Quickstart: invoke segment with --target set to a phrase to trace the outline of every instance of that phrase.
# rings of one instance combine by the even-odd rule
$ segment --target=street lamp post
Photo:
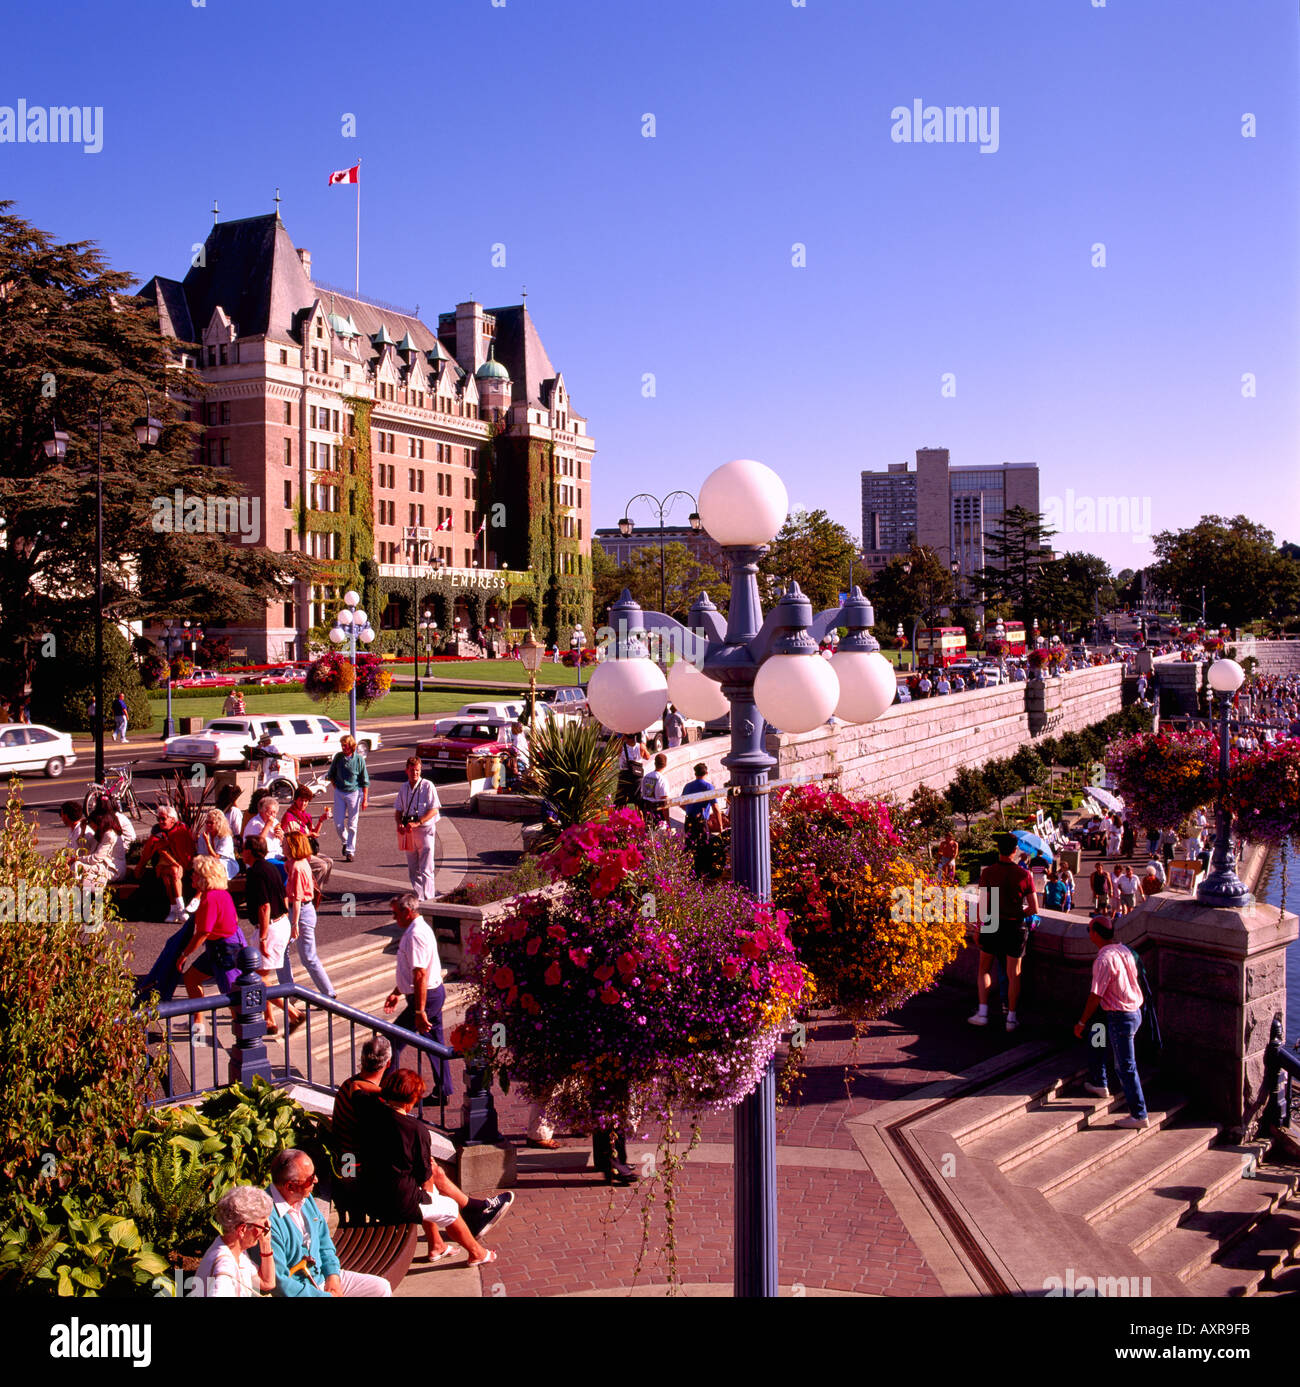
[[[1236,873],[1230,834],[1232,816],[1227,801],[1229,774],[1229,714],[1233,696],[1245,680],[1244,670],[1237,662],[1229,659],[1218,659],[1210,665],[1208,676],[1211,687],[1218,696],[1220,705],[1219,748],[1219,791],[1216,803],[1216,837],[1211,869],[1197,891],[1197,903],[1213,907],[1235,907],[1250,904],[1251,895]]]
[[[423,613],[423,618],[420,622],[419,629],[422,634],[423,645],[425,656],[425,665],[424,678],[429,678],[431,674],[431,658],[434,639],[438,630],[438,624],[432,620],[432,613],[427,608]]]
[[[625,516],[618,521],[618,528],[624,537],[630,536],[635,528],[628,514],[634,502],[645,499],[658,512],[659,526],[660,572],[661,582],[661,610],[667,615],[666,588],[665,529],[664,519],[666,512],[671,509],[672,499],[680,495],[691,501],[692,505],[698,507],[698,502],[695,496],[685,490],[674,490],[661,499],[644,492],[632,497],[625,508]],[[701,519],[697,509],[691,512],[688,518],[692,530],[698,532],[701,527]]]
[[[344,594],[344,608],[338,614],[334,625],[329,634],[330,641],[340,645],[349,641],[349,652],[353,670],[353,678],[349,702],[349,729],[351,736],[355,739],[357,727],[356,704],[357,641],[368,644],[374,640],[376,633],[370,625],[367,614],[359,608],[360,596],[353,589]]]
[[[171,666],[172,644],[176,627],[174,620],[169,617],[164,623],[164,654],[166,669],[166,680],[167,702],[163,733],[164,741],[175,736],[175,728],[172,704],[172,670]]]
[[[571,651],[574,655],[577,672],[578,689],[582,689],[582,656],[585,645],[585,631],[579,623],[573,630],[570,643]]]
[[[529,734],[530,744],[534,732],[536,692],[536,680],[545,651],[543,645],[537,641],[531,625],[526,638],[520,647],[520,659],[529,676]]]
[[[103,660],[103,416],[105,402],[114,389],[123,384],[140,392],[145,404],[144,416],[134,422],[133,427],[139,446],[150,449],[158,444],[162,430],[161,423],[153,417],[148,394],[137,381],[116,381],[95,392],[96,452],[95,609],[95,780],[102,783],[104,777],[103,719],[104,715]],[[60,459],[66,456],[68,434],[56,427],[50,438],[42,444],[47,458]]]
[[[856,722],[874,721],[896,697],[896,676],[870,633],[875,613],[857,588],[842,607],[813,616],[809,601],[793,582],[764,620],[758,590],[758,564],[788,514],[788,492],[778,475],[753,460],[738,460],[716,470],[705,481],[698,500],[704,528],[721,546],[729,564],[731,595],[726,621],[706,595],[696,599],[685,627],[665,614],[645,615],[626,590],[609,614],[617,635],[614,654],[596,668],[587,690],[594,716],[615,732],[641,732],[661,716],[668,697],[685,716],[707,720],[730,713],[731,750],[721,763],[730,771],[729,793],[736,800],[732,815],[732,877],[760,903],[771,898],[768,774],[777,763],[765,746],[767,723],[793,733],[815,730],[834,715]],[[757,1088],[734,1109],[735,1193],[735,1295],[767,1298],[777,1294],[775,1118],[775,1072],[770,1063]],[[675,638],[686,657],[676,660],[667,676],[647,657],[646,629]],[[830,662],[819,658],[818,642],[832,629],[842,626],[850,632]]]

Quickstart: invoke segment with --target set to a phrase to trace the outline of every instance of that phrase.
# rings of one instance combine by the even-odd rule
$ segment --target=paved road
[[[373,781],[368,810],[362,817],[356,861],[344,864],[332,822],[326,822],[321,837],[323,851],[337,860],[317,928],[321,946],[341,946],[381,924],[388,916],[388,898],[409,886],[404,855],[398,852],[392,810],[397,791],[405,779],[404,762],[420,737],[428,734],[430,720],[382,727],[385,746],[368,760]],[[453,776],[442,776],[437,783],[444,811],[437,847],[437,886],[441,895],[467,879],[490,875],[512,866],[523,846],[518,822],[480,818],[469,811],[467,782]],[[53,851],[67,839],[58,817],[58,807],[65,799],[81,800],[93,775],[93,755],[79,752],[77,765],[53,782],[39,776],[23,779],[23,802],[37,813],[40,846]],[[157,741],[124,747],[108,744],[104,760],[109,767],[139,757],[134,783],[143,806],[151,806],[163,793],[162,777],[167,769]],[[161,924],[136,924],[136,966],[143,969],[151,963],[173,929]]]

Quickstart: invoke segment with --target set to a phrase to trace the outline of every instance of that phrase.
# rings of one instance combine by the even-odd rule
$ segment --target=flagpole
[[[354,293],[359,296],[359,251],[360,229],[360,171],[359,166],[362,159],[358,158],[357,165],[356,227],[356,248],[355,281]]]

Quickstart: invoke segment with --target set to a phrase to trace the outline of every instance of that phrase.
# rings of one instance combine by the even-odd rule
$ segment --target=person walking
[[[406,783],[398,790],[394,812],[400,849],[405,852],[411,889],[421,902],[433,901],[436,897],[435,862],[436,828],[440,813],[440,800],[433,782],[422,777],[422,762],[418,756],[410,756],[406,762]]]
[[[242,711],[242,697],[232,688],[223,703],[222,708],[222,716],[232,716]]]
[[[1006,1030],[1017,1030],[1019,1023],[1017,1012],[1023,958],[1026,951],[1032,918],[1038,914],[1038,899],[1033,876],[1016,858],[1020,846],[1013,835],[1003,832],[996,838],[999,861],[983,868],[978,882],[982,895],[986,893],[983,924],[979,936],[978,1004],[976,1013],[968,1018],[969,1024],[982,1027],[988,1025],[988,1000],[992,985],[992,971],[995,960],[1004,960],[1008,978]]]
[[[669,704],[663,720],[664,731],[667,747],[672,748],[682,745],[685,737],[685,722],[681,714],[674,705]]]
[[[399,1001],[405,999],[406,1007],[396,1018],[397,1026],[428,1036],[436,1042],[445,1043],[442,1015],[446,995],[436,938],[432,929],[420,913],[420,900],[413,892],[391,898],[390,907],[393,918],[403,931],[398,943],[395,984],[384,1005],[385,1014],[395,1011]],[[449,1100],[454,1090],[447,1060],[431,1058],[431,1067],[442,1097]],[[395,1048],[392,1061],[394,1068],[399,1067],[405,1046],[399,1044]]]
[[[332,758],[327,777],[334,789],[334,818],[341,845],[343,861],[350,862],[354,859],[359,816],[368,806],[368,795],[370,780],[365,758],[359,751],[357,741],[349,734],[345,734],[341,739],[339,752]]]
[[[332,999],[336,996],[335,989],[317,953],[316,938],[318,888],[311,866],[311,844],[306,834],[299,831],[289,831],[284,836],[284,848],[287,876],[285,893],[291,924],[291,936],[297,939],[299,957],[318,992]]]
[[[1109,915],[1113,909],[1115,890],[1114,878],[1104,865],[1104,860],[1098,860],[1090,875],[1089,882],[1093,900],[1093,908],[1095,912]]]
[[[1136,907],[1139,883],[1131,865],[1126,863],[1114,879],[1118,895],[1118,915],[1125,915],[1132,912]]]
[[[669,826],[668,787],[665,773],[668,759],[666,753],[660,752],[655,755],[654,769],[643,777],[640,788],[640,809],[650,827],[664,831]]]
[[[1105,915],[1095,915],[1089,925],[1089,939],[1098,952],[1093,964],[1090,992],[1081,1018],[1074,1028],[1075,1037],[1083,1039],[1095,1014],[1100,1010],[1105,1033],[1088,1038],[1100,1042],[1089,1044],[1089,1080],[1083,1087],[1096,1097],[1109,1098],[1107,1053],[1109,1049],[1129,1106],[1129,1115],[1113,1124],[1118,1127],[1144,1129],[1148,1126],[1148,1113],[1136,1062],[1134,1040],[1141,1023],[1143,998],[1133,954],[1123,945],[1115,942],[1113,922]]]
[[[620,807],[636,803],[639,798],[642,777],[644,773],[644,763],[650,759],[649,752],[640,739],[640,734],[631,733],[624,735],[618,758],[618,775],[615,802]]]
[[[123,694],[119,692],[113,701],[112,708],[114,722],[113,741],[120,741],[126,745],[128,741],[127,734],[129,718],[129,709]]]

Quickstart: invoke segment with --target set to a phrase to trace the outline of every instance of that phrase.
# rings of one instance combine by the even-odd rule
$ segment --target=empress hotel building
[[[584,417],[574,412],[563,376],[551,363],[525,304],[491,310],[469,300],[438,316],[436,332],[414,315],[313,282],[310,252],[294,246],[277,213],[217,224],[183,281],[154,277],[141,292],[158,310],[161,333],[175,340],[203,381],[203,461],[229,475],[235,489],[260,499],[266,545],[319,558],[318,581],[299,583],[292,596],[269,605],[264,623],[225,630],[226,637],[254,663],[305,657],[309,629],[331,621],[358,563],[377,559],[379,580],[438,578],[488,594],[488,609],[502,624],[518,626],[545,619],[542,609],[505,601],[510,575],[531,572],[537,591],[590,589],[591,466],[595,448]],[[358,433],[356,400],[369,404],[369,485],[357,484],[358,459],[366,456]],[[395,600],[371,622],[410,630],[409,607]],[[483,480],[490,458],[493,477],[490,508]],[[545,526],[536,525],[538,507],[546,508]]]

